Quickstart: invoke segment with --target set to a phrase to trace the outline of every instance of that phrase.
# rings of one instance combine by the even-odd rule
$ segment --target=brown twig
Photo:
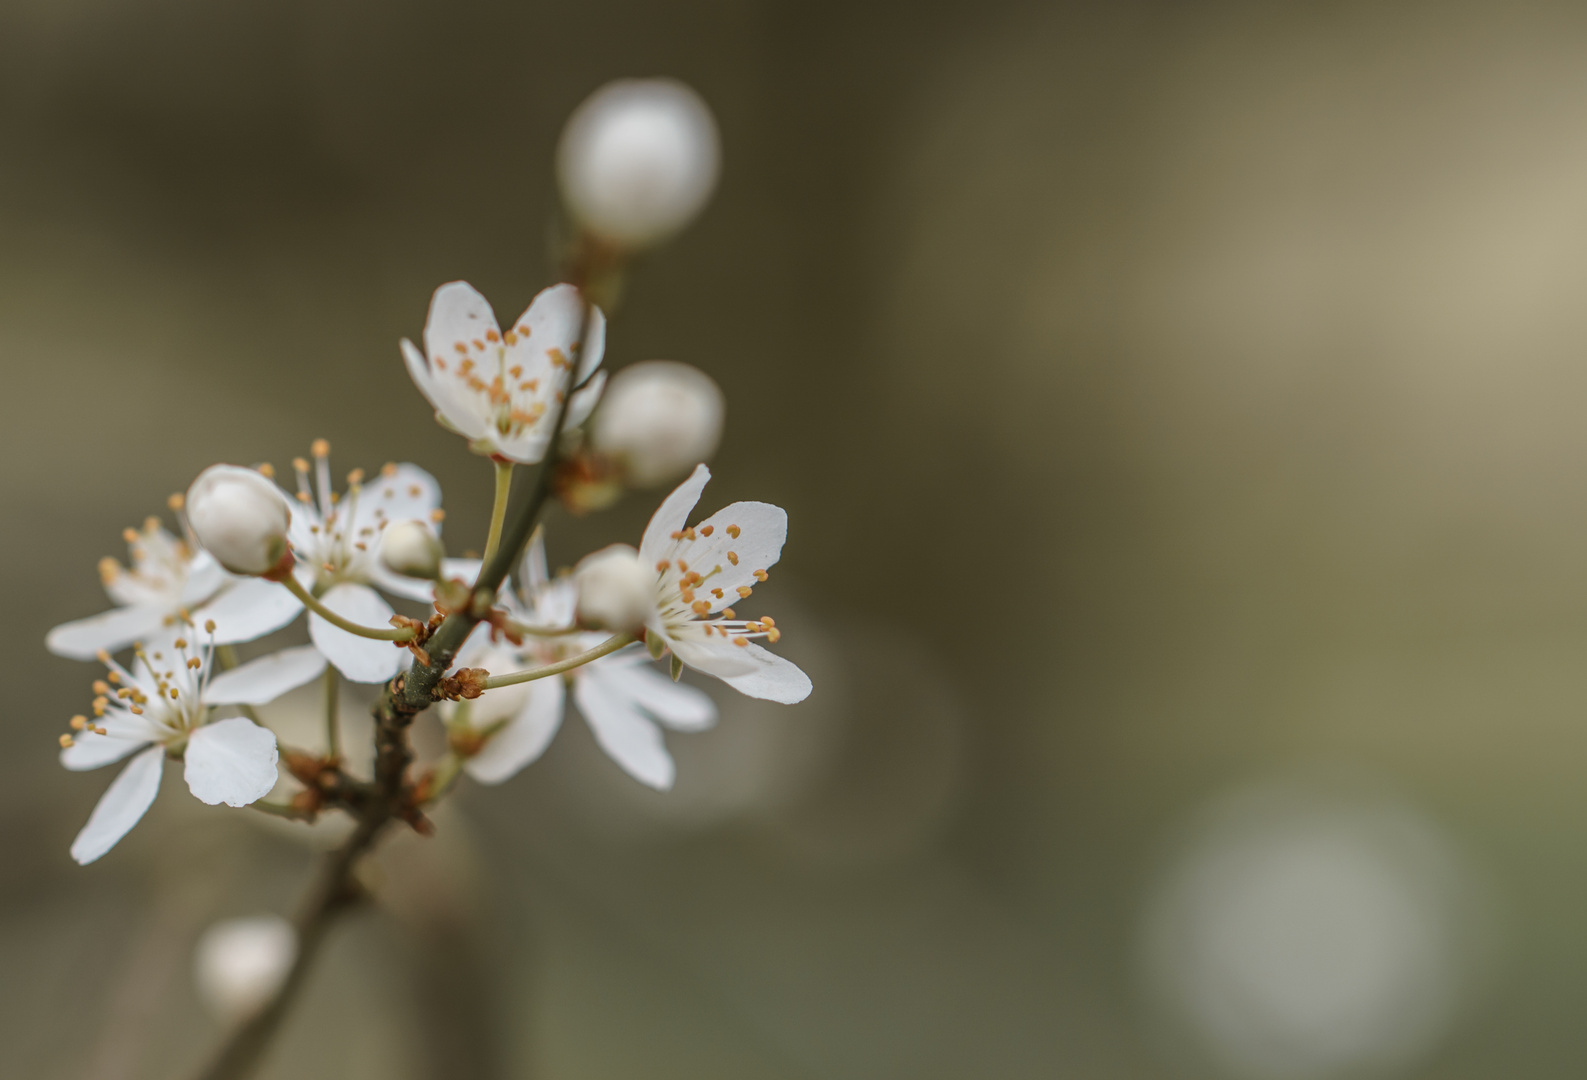
[[[388,682],[374,706],[376,756],[373,783],[365,784],[346,778],[333,759],[322,764],[333,782],[321,786],[335,792],[332,801],[355,815],[358,823],[354,833],[326,860],[297,917],[298,953],[283,983],[271,999],[236,1029],[199,1076],[199,1080],[241,1080],[252,1073],[303,985],[324,938],[336,916],[361,897],[353,871],[389,825],[400,819],[426,835],[433,829],[421,808],[421,794],[407,776],[414,757],[407,733],[414,718],[446,693],[440,686],[459,649],[478,623],[489,619],[501,585],[527,545],[552,488],[558,462],[557,451],[567,404],[576,388],[570,379],[553,422],[556,433],[530,494],[504,534],[500,546],[474,582],[468,604],[449,613],[424,643],[428,664],[417,658],[409,670]],[[578,334],[579,350],[572,363],[575,374],[587,342],[591,311],[586,301]]]

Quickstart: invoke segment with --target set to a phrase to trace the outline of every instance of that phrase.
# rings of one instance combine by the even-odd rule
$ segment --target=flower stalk
[[[486,690],[524,683],[564,673],[611,654],[636,640],[631,633],[622,632],[614,635],[592,649],[564,660],[527,670],[488,677],[481,682],[481,686]]]
[[[289,572],[273,579],[288,589],[306,608],[341,630],[368,639],[404,643],[415,640],[416,633],[411,627],[387,628],[377,628],[364,626],[346,618],[332,610],[317,598]]]

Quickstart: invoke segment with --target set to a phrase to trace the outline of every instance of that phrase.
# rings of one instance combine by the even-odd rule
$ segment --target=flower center
[[[674,531],[665,558],[657,562],[657,606],[664,635],[671,637],[716,635],[744,647],[752,638],[763,638],[774,644],[782,635],[771,616],[741,621],[728,603],[749,599],[754,586],[733,583],[748,579],[763,583],[769,576],[764,568],[743,572],[735,543],[743,534],[739,526],[731,523],[719,535],[714,525],[707,525]]]

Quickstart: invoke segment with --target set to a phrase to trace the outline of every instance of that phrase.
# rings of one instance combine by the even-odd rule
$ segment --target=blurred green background
[[[621,775],[571,716],[547,756],[503,788],[463,790],[431,842],[394,842],[376,870],[387,904],[341,927],[265,1074],[271,1077],[840,1078],[1295,1076],[1579,1077],[1587,1066],[1586,559],[1587,10],[1572,4],[739,3],[8,0],[0,9],[0,489],[9,741],[0,781],[0,1073],[21,1077],[180,1077],[220,1035],[189,978],[191,943],[213,918],[292,909],[315,846],[249,812],[204,809],[174,782],[128,841],[85,870],[65,850],[110,775],[64,773],[54,742],[98,671],[44,653],[45,629],[105,607],[93,564],[213,460],[285,464],[323,434],[338,471],[413,459],[442,479],[453,548],[481,544],[491,471],[436,425],[399,363],[396,340],[419,335],[432,288],[466,277],[510,319],[551,276],[552,150],[566,113],[607,78],[665,73],[693,84],[717,111],[725,153],[720,193],[696,227],[638,268],[608,340],[612,365],[665,356],[705,368],[729,395],[727,432],[702,509],[755,497],[790,510],[790,542],[766,600],[817,693],[794,709],[726,698],[715,732],[672,737],[678,790],[656,796]],[[1153,988],[1152,918],[1209,807],[1253,786],[1294,783],[1419,823],[1451,871],[1432,878],[1392,853],[1378,860],[1406,917],[1377,924],[1281,904],[1243,954],[1271,962],[1270,985],[1386,986],[1379,1015],[1449,997],[1414,1047],[1382,1063],[1254,1064]],[[639,533],[655,501],[636,496],[600,517],[550,522],[553,563]],[[1357,984],[1335,943],[1359,925],[1388,975]],[[1432,927],[1433,969],[1393,967],[1405,926]]]

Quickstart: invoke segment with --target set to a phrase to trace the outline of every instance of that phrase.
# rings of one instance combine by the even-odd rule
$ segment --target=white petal
[[[691,569],[708,576],[707,587],[697,589],[697,596],[711,605],[709,611],[713,612],[744,602],[737,589],[742,586],[753,588],[760,584],[754,572],[767,570],[778,561],[787,534],[787,513],[779,507],[764,502],[739,502],[726,507],[695,526],[695,539],[678,541],[671,555],[686,561]],[[680,572],[673,568],[666,573],[675,580]],[[736,538],[727,530],[736,526]],[[662,552],[657,558],[669,558],[668,552]],[[714,591],[719,589],[723,592],[719,598]],[[710,536],[703,535],[709,526]]]
[[[60,759],[63,766],[72,771],[85,771],[99,768],[115,762],[148,745],[152,739],[136,734],[117,731],[113,734],[102,735],[92,732],[84,732],[76,734],[72,745],[61,750]],[[115,730],[102,723],[108,731]]]
[[[748,653],[749,646],[735,646],[730,640],[714,637],[707,637],[702,634],[667,638],[667,643],[672,652],[687,666],[722,679],[755,673],[757,665]]]
[[[528,693],[517,712],[486,744],[480,752],[466,761],[464,768],[477,782],[488,784],[500,783],[514,775],[541,755],[559,727],[564,709],[565,693],[563,680],[557,676],[523,684]],[[488,692],[472,704],[477,706],[498,690]],[[474,722],[480,725],[481,719],[476,715]]]
[[[751,643],[739,650],[746,652],[757,664],[757,669],[747,674],[722,677],[724,682],[749,697],[791,705],[803,700],[811,693],[812,684],[808,676],[793,663],[772,652]]]
[[[216,623],[215,644],[232,644],[254,640],[291,623],[302,610],[302,605],[284,586],[261,578],[243,578],[236,580],[207,603],[193,612],[194,624],[201,629],[208,619]]]
[[[582,425],[588,418],[598,404],[606,382],[606,373],[603,371],[596,374],[593,379],[574,393],[568,401],[564,423],[565,427],[570,428]]]
[[[389,594],[422,602],[429,602],[434,600],[434,583],[428,580],[396,574],[377,561],[372,564],[369,570],[370,582]]]
[[[55,655],[78,660],[93,660],[99,650],[116,651],[150,635],[161,627],[168,612],[156,607],[115,608],[98,615],[62,624],[50,630],[45,639],[47,649]]]
[[[459,362],[465,358],[476,358],[485,351],[474,346],[474,342],[487,343],[488,334],[499,330],[495,316],[485,298],[465,282],[447,283],[435,291],[431,304],[424,334],[425,357],[428,361],[430,397],[444,421],[471,440],[487,434],[491,414],[486,399],[470,390],[467,384],[456,375]],[[438,370],[435,364],[438,359],[447,366],[445,370]]]
[[[644,533],[639,550],[647,562],[655,562],[662,558],[672,542],[671,533],[684,529],[689,513],[698,502],[703,489],[711,476],[706,465],[700,463],[689,477],[665,499],[655,512]]]
[[[577,679],[574,688],[574,699],[602,748],[631,776],[652,787],[664,790],[672,786],[675,768],[664,744],[660,728],[624,697],[615,693],[599,679]]]
[[[158,793],[165,752],[162,746],[153,746],[131,760],[98,801],[87,822],[72,844],[70,854],[80,864],[88,864],[103,856],[140,820]]]
[[[390,642],[360,637],[335,627],[312,612],[309,619],[310,636],[322,654],[350,681],[364,683],[384,682],[403,670],[411,654]],[[389,627],[394,610],[371,588],[364,585],[345,583],[333,587],[320,598],[324,605],[345,618],[367,627]]]
[[[460,580],[467,584],[471,584],[476,581],[483,564],[480,559],[452,558],[445,558],[442,563],[442,575],[445,580]]]
[[[589,381],[603,359],[606,333],[606,322],[604,314],[598,306],[591,305],[589,324],[585,331],[584,353],[580,358],[577,376],[574,385],[582,387]]]
[[[238,704],[257,705],[267,704],[288,691],[308,682],[321,674],[325,667],[325,658],[314,645],[289,648],[257,659],[213,676],[203,698],[210,705]]]
[[[717,719],[716,707],[710,696],[695,687],[673,682],[671,678],[650,665],[647,654],[640,648],[633,655],[644,662],[634,663],[614,657],[593,662],[575,677],[601,680],[612,693],[626,698],[673,730],[694,731],[710,728]]]
[[[236,807],[247,805],[265,796],[278,782],[276,738],[273,733],[243,717],[232,717],[214,722],[198,729],[190,735],[185,755],[185,778],[192,793],[203,802],[212,805],[223,803]]]
[[[406,366],[415,384],[435,410],[437,419],[443,425],[472,439],[483,435],[487,426],[487,418],[480,409],[472,408],[456,378],[447,378],[445,372],[433,370],[418,349],[410,341],[403,339],[401,346]]]
[[[414,519],[429,522],[430,514],[442,504],[439,482],[427,471],[411,463],[395,465],[389,474],[384,471],[364,484],[359,494],[351,526],[355,534],[366,528],[377,530],[389,523]],[[378,537],[368,534],[361,537],[373,548]]]
[[[184,585],[181,600],[183,606],[194,607],[215,593],[227,580],[230,576],[207,550],[199,550],[188,566],[188,575]]]

